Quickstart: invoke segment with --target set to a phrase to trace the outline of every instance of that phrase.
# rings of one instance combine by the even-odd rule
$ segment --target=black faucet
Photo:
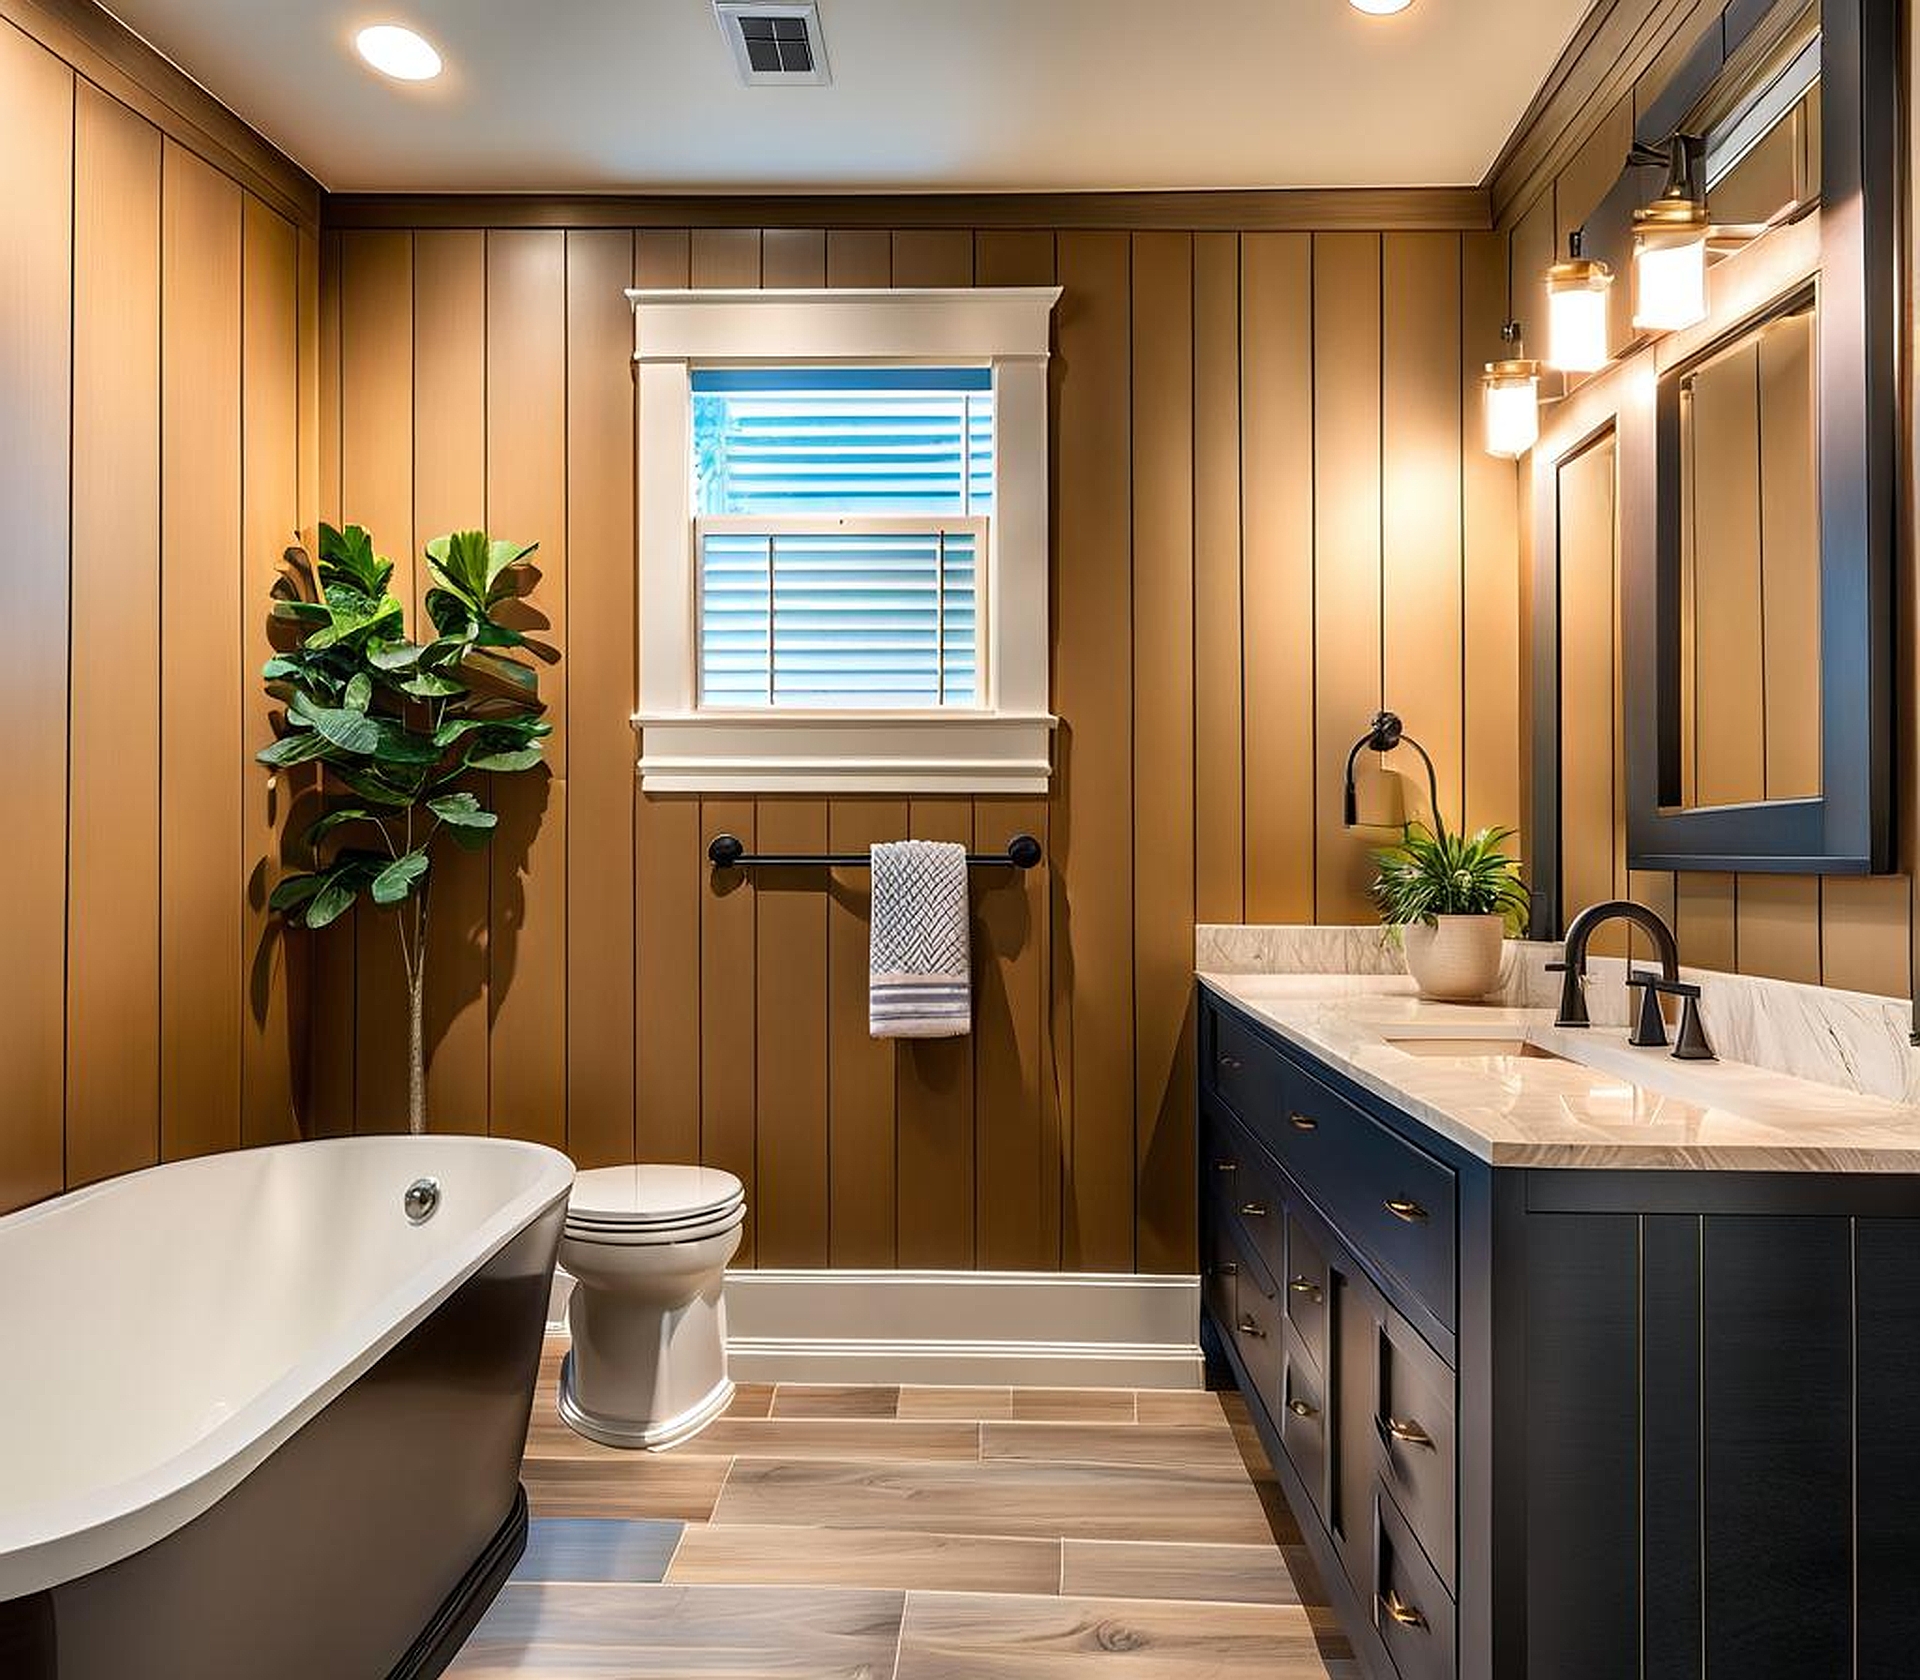
[[[1563,975],[1561,998],[1554,1025],[1561,1028],[1583,1028],[1591,1025],[1584,996],[1588,947],[1595,931],[1606,922],[1623,919],[1641,928],[1654,943],[1660,966],[1658,975],[1630,967],[1627,984],[1641,994],[1628,1042],[1640,1047],[1665,1047],[1668,1038],[1659,999],[1665,994],[1682,999],[1682,1015],[1672,1055],[1679,1060],[1716,1060],[1698,1015],[1699,987],[1680,981],[1677,943],[1672,930],[1656,911],[1631,900],[1612,900],[1593,905],[1579,913],[1568,927],[1563,961],[1548,964],[1546,969]]]

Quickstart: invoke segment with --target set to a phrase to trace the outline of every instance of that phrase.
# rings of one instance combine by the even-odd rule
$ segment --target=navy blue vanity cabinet
[[[1920,1178],[1901,1175],[1491,1168],[1203,988],[1199,1013],[1204,1342],[1240,1389],[1368,1680],[1916,1680],[1920,1640],[1907,1610],[1920,1546]]]

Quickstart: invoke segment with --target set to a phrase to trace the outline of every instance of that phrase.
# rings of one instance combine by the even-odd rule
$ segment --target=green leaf
[[[383,729],[381,722],[371,718],[361,711],[331,708],[319,705],[303,694],[297,694],[290,706],[290,717],[307,725],[332,745],[345,752],[359,756],[370,756],[381,746]]]
[[[404,692],[417,698],[426,699],[440,698],[464,694],[468,692],[465,685],[431,671],[423,671],[400,685]]]
[[[297,599],[275,599],[270,608],[270,618],[284,622],[325,625],[331,622],[331,613],[324,604]]]
[[[354,793],[373,804],[397,809],[412,805],[420,795],[422,781],[404,787],[369,772],[334,765],[334,774]]]
[[[300,729],[281,737],[255,754],[256,762],[274,769],[287,768],[321,758],[329,748],[326,740],[309,729]]]
[[[370,535],[362,526],[348,525],[343,532],[323,523],[320,529],[320,566],[323,582],[330,572],[354,581],[367,595],[376,597],[384,593],[393,569],[392,564],[376,555]]]
[[[323,876],[308,873],[285,876],[273,889],[268,902],[269,910],[276,912],[286,912],[305,904],[319,892],[323,885]]]
[[[357,887],[353,879],[334,874],[328,876],[307,905],[304,917],[305,925],[311,929],[324,928],[340,918],[352,905],[357,894]]]
[[[483,830],[493,829],[497,822],[497,815],[481,807],[476,796],[467,790],[435,796],[427,801],[427,809],[450,826]]]
[[[303,844],[311,849],[328,834],[351,823],[359,821],[375,821],[374,815],[363,807],[345,806],[330,811],[309,826],[302,837]]]
[[[372,882],[371,895],[375,903],[383,905],[395,904],[406,898],[428,870],[428,856],[424,849],[418,849],[404,854],[381,871]]]
[[[419,645],[405,641],[396,641],[369,648],[367,652],[368,662],[383,671],[398,671],[412,668],[419,662],[424,651]]]
[[[542,746],[537,745],[469,756],[463,761],[468,769],[499,773],[517,772],[532,768],[540,762],[543,756]]]
[[[344,697],[344,707],[348,710],[365,713],[371,703],[373,692],[372,679],[366,672],[359,672],[354,675],[347,685]]]

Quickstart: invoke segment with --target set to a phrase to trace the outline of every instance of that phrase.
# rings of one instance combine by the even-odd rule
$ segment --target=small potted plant
[[[1410,973],[1425,998],[1449,1001],[1473,1001],[1485,997],[1499,982],[1504,936],[1522,925],[1530,900],[1516,860],[1504,849],[1514,830],[1488,827],[1470,835],[1452,834],[1438,820],[1432,830],[1416,822],[1407,826],[1398,845],[1376,853],[1378,873],[1371,890],[1386,925],[1399,930]]]

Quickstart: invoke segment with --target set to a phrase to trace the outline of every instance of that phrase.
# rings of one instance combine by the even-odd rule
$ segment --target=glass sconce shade
[[[1706,282],[1708,221],[1703,204],[1661,200],[1636,213],[1634,221],[1633,273],[1634,285],[1633,323],[1637,330],[1672,332],[1691,327],[1706,319],[1708,311]]]
[[[1486,452],[1497,457],[1516,460],[1532,447],[1538,436],[1538,363],[1530,359],[1513,359],[1486,364],[1482,379],[1484,441]]]
[[[1604,367],[1609,359],[1608,330],[1608,306],[1613,277],[1607,263],[1576,257],[1550,266],[1547,277],[1548,314],[1548,365],[1566,372],[1589,373]]]

